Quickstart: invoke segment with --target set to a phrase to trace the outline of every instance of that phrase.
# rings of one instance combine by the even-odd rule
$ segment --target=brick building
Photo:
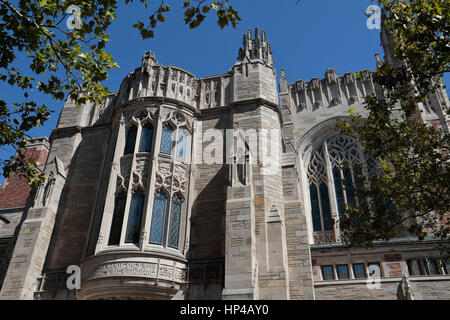
[[[45,168],[47,179],[30,197],[27,205],[10,196],[10,191],[0,194],[1,206],[20,207],[18,212],[0,211],[2,218],[13,220],[10,227],[0,230],[1,241],[15,237],[10,246],[10,255],[3,259],[0,277],[0,299],[412,299],[450,299],[450,272],[448,263],[439,264],[438,240],[430,238],[420,242],[404,234],[387,242],[377,242],[373,248],[348,248],[341,243],[338,219],[346,205],[358,200],[343,188],[344,181],[353,181],[351,170],[339,166],[344,160],[351,164],[363,163],[369,174],[374,167],[364,154],[355,138],[338,134],[335,130],[335,120],[347,117],[350,105],[363,113],[363,98],[370,93],[381,94],[380,86],[373,82],[371,71],[363,70],[358,77],[349,72],[340,77],[334,69],[328,69],[323,79],[299,80],[291,84],[287,82],[284,69],[278,82],[271,49],[264,32],[246,33],[236,62],[227,73],[201,78],[178,67],[160,65],[152,52],[145,53],[141,65],[124,79],[117,93],[111,94],[102,105],[87,104],[78,109],[70,100],[65,103],[57,125],[50,137],[51,146]],[[443,89],[433,95],[421,106],[423,119],[438,128],[449,131],[441,105],[449,99]],[[81,288],[70,290],[66,284],[68,266],[81,267]],[[392,61],[389,36],[382,32],[385,60]]]

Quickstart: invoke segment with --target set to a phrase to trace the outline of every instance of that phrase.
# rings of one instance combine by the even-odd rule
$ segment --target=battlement
[[[306,112],[329,108],[339,105],[350,106],[356,103],[362,103],[364,97],[371,93],[378,93],[378,86],[374,83],[372,71],[366,70],[356,73],[347,72],[342,76],[338,76],[337,72],[333,67],[326,70],[323,79],[315,77],[308,81],[300,79],[291,85],[287,83],[285,72],[283,68],[280,83],[280,94],[289,94],[291,108],[299,112]],[[284,100],[284,105],[288,102]]]

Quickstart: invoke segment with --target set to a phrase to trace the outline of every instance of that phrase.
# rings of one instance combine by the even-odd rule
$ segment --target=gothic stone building
[[[227,73],[200,78],[180,67],[159,65],[152,52],[145,53],[141,65],[124,79],[118,92],[108,96],[102,105],[87,104],[77,108],[70,100],[66,102],[49,140],[42,138],[33,140],[28,147],[29,156],[39,160],[47,175],[46,182],[32,192],[17,178],[10,178],[0,188],[0,299],[450,299],[450,270],[448,262],[440,265],[436,239],[416,240],[404,234],[388,242],[377,242],[373,248],[347,248],[341,241],[338,220],[346,205],[358,201],[342,183],[354,180],[350,168],[340,166],[344,161],[352,165],[362,162],[367,171],[374,169],[353,137],[339,135],[335,130],[336,119],[348,117],[350,105],[363,113],[363,98],[370,93],[380,94],[380,87],[374,82],[371,71],[364,70],[357,76],[349,72],[340,77],[334,69],[328,69],[323,79],[316,78],[288,83],[283,69],[278,85],[270,46],[264,32],[246,33],[236,62]],[[448,119],[443,115],[441,105],[449,99],[443,89],[433,95],[421,106],[423,119],[441,130],[448,130]],[[390,38],[382,31],[381,38],[387,61],[392,61]],[[69,275],[75,275],[80,266],[80,289],[66,286]]]

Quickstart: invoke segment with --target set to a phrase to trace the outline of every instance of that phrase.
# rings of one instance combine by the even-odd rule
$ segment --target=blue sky
[[[230,0],[233,7],[239,11],[242,20],[235,30],[230,26],[222,30],[217,26],[215,16],[209,15],[198,29],[191,30],[184,24],[181,0],[171,0],[172,11],[167,14],[166,22],[157,26],[155,38],[142,40],[137,30],[131,26],[139,20],[145,21],[153,8],[146,9],[137,1],[126,6],[122,5],[117,12],[117,18],[110,27],[111,39],[107,48],[121,68],[111,71],[109,79],[104,83],[113,91],[117,91],[122,79],[130,72],[140,65],[141,59],[145,51],[152,50],[156,55],[157,60],[164,65],[175,65],[190,71],[198,77],[226,73],[236,61],[238,50],[242,43],[242,38],[249,28],[253,30],[256,26],[265,31],[272,48],[278,79],[281,68],[285,68],[288,81],[292,83],[298,79],[309,80],[314,77],[323,78],[327,68],[334,67],[340,76],[347,72],[356,72],[364,69],[373,70],[375,66],[374,53],[379,52],[383,58],[383,51],[380,45],[379,29],[369,30],[366,26],[367,17],[363,13],[372,2],[368,0],[300,0],[298,4],[296,0]],[[53,102],[48,96],[36,95],[40,103],[45,102],[54,112],[50,119],[44,126],[32,130],[30,136],[49,136],[57,121],[63,102]],[[7,99],[17,98],[19,92],[0,85],[1,96]],[[0,150],[0,160],[10,156],[11,152]],[[450,77],[448,76],[444,80],[448,85]]]

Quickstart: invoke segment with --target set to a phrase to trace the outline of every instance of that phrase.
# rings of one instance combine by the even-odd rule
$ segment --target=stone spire
[[[243,48],[239,48],[238,60],[243,61],[247,59],[248,61],[253,60],[260,60],[265,64],[269,66],[273,67],[273,60],[272,53],[270,45],[267,41],[266,35],[264,31],[260,32],[258,28],[255,28],[254,37],[250,28],[243,38]]]

